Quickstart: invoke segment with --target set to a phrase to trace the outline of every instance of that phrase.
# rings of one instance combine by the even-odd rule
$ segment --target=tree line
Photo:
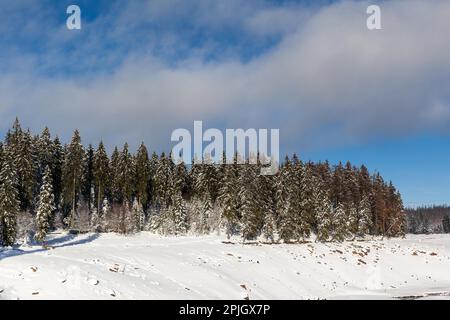
[[[222,164],[214,164],[207,155],[202,163],[189,166],[173,160],[170,154],[149,153],[143,142],[135,154],[131,153],[126,142],[121,150],[116,147],[110,157],[101,141],[95,149],[92,145],[84,148],[79,132],[75,131],[69,144],[63,145],[58,137],[52,138],[47,126],[40,135],[34,135],[28,130],[23,130],[17,118],[0,147],[0,241],[3,246],[14,245],[21,229],[32,233],[36,241],[44,242],[47,232],[55,228],[83,231],[131,233],[147,230],[168,234],[178,235],[190,232],[198,234],[225,231],[228,236],[239,235],[245,240],[261,238],[271,242],[280,241],[289,242],[306,240],[314,233],[316,241],[341,241],[367,235],[399,236],[404,233],[405,221],[401,196],[392,183],[384,181],[379,173],[370,174],[365,166],[355,167],[349,163],[332,166],[327,162],[304,162],[295,155],[285,158],[277,174],[272,176],[259,175],[261,166],[258,154],[256,164],[239,164],[237,153],[232,164],[226,164],[225,155]]]
[[[450,207],[445,205],[435,205],[431,206],[423,206],[415,208],[409,208],[405,209],[407,225],[407,232],[414,234],[442,233],[450,233]]]

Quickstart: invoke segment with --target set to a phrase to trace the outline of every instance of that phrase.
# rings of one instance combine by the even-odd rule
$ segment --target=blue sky
[[[134,148],[142,139],[153,149],[160,151],[171,148],[170,135],[175,128],[192,128],[193,120],[203,120],[205,127],[230,128],[280,128],[280,150],[285,153],[296,152],[306,159],[365,163],[371,171],[378,170],[400,189],[406,205],[450,203],[450,145],[449,141],[450,115],[450,42],[447,35],[450,28],[450,3],[446,1],[404,0],[376,1],[382,8],[382,30],[370,31],[366,29],[366,1],[165,0],[120,1],[116,0],[80,1],[19,0],[1,1],[0,19],[0,133],[4,134],[16,116],[36,133],[47,125],[64,140],[68,140],[74,128],[80,128],[85,143],[97,143],[102,138],[109,147],[129,141]],[[69,4],[78,4],[82,11],[82,30],[70,31],[65,27],[66,9]]]

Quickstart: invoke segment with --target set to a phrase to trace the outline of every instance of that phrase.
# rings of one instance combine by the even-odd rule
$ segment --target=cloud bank
[[[361,142],[374,138],[406,135],[424,131],[447,131],[450,123],[450,42],[448,38],[450,27],[450,3],[446,1],[399,0],[381,2],[383,30],[369,31],[366,27],[366,2],[344,1],[313,7],[302,4],[288,4],[276,5],[261,1],[171,1],[113,2],[103,3],[104,9],[87,20],[78,34],[65,30],[64,18],[55,6],[19,1],[0,14],[0,33],[9,35],[0,44],[3,53],[0,65],[0,114],[2,118],[1,129],[5,130],[17,114],[27,126],[39,131],[46,124],[67,140],[74,128],[79,128],[86,141],[96,143],[101,137],[109,144],[121,144],[127,140],[136,143],[142,140],[157,149],[170,149],[170,132],[177,127],[191,127],[194,120],[202,120],[207,127],[234,128],[280,128],[282,150],[292,150]],[[37,12],[23,27],[15,27],[17,15],[27,17]]]

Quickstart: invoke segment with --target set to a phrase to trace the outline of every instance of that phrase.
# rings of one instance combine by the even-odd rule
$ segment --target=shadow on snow
[[[80,236],[76,235],[68,234],[60,237],[56,237],[46,241],[45,245],[51,249],[55,249],[60,248],[81,245],[92,242],[100,236],[96,233],[83,238],[76,240],[74,240]],[[35,249],[27,250],[23,250],[18,246],[16,246],[12,249],[8,249],[1,251],[0,249],[0,261],[6,258],[28,254],[43,252],[49,249],[41,247]]]

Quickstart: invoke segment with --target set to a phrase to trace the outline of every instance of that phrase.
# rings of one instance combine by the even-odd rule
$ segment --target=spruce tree
[[[20,207],[20,203],[18,199],[17,178],[16,173],[11,164],[11,158],[6,150],[4,157],[3,164],[0,173],[0,224],[1,228],[0,232],[2,245],[6,246],[10,246],[15,243],[17,227],[17,217]]]
[[[240,177],[239,182],[240,193],[241,213],[242,234],[243,240],[250,240],[254,239],[259,235],[263,221],[263,216],[261,204],[259,201],[257,183],[258,181],[256,172],[257,168],[247,163],[244,168]]]
[[[274,242],[278,233],[277,226],[277,206],[276,202],[275,177],[271,175],[259,175],[258,180],[258,186],[257,195],[259,204],[261,207],[261,212],[263,219],[262,233],[265,239],[268,241]],[[257,168],[260,170],[260,167]]]
[[[138,232],[143,230],[145,225],[145,215],[144,210],[141,203],[135,198],[133,202],[132,210],[133,218],[134,232]]]
[[[352,202],[350,205],[351,206],[347,206],[348,214],[347,212],[348,220],[348,231],[349,235],[353,235],[353,241],[355,238],[359,233],[359,221],[360,219],[358,209]]]
[[[35,237],[36,241],[40,242],[44,242],[48,231],[50,227],[50,222],[51,216],[55,210],[53,189],[52,185],[51,172],[50,167],[47,165],[45,169],[41,188],[40,189],[39,197],[36,216],[36,232]]]
[[[83,167],[84,151],[78,130],[75,130],[70,144],[67,148],[67,152],[65,154],[65,158],[63,168],[63,182],[64,202],[71,205],[71,210],[69,220],[69,227],[73,229],[75,221],[75,217],[77,213],[77,201],[81,191],[83,179]]]
[[[150,198],[148,199],[150,202],[152,206],[156,206],[154,202],[156,197],[155,197],[154,193],[155,189],[155,177],[157,168],[159,161],[158,155],[154,151],[149,161],[149,174],[150,178],[149,185],[149,190],[148,190]]]
[[[100,214],[100,219],[99,217],[100,222],[99,223],[100,231],[106,232],[109,231],[108,221],[109,221],[110,210],[111,210],[108,199],[105,197],[102,204],[102,208]]]
[[[341,242],[345,240],[348,236],[349,235],[348,218],[344,208],[344,205],[340,204],[338,204],[338,206],[333,210],[332,223],[332,240]]]
[[[188,228],[187,217],[187,212],[184,200],[180,192],[178,192],[178,193],[174,195],[173,203],[170,210],[172,216],[173,222],[173,232],[175,235],[179,235],[185,233],[187,233],[186,232]]]
[[[118,165],[118,170],[117,174],[119,193],[119,201],[124,202],[131,202],[134,191],[134,170],[133,159],[132,155],[128,152],[128,145],[129,144],[125,143],[122,151],[120,154]]]
[[[90,212],[90,226],[91,230],[96,232],[100,231],[100,217],[101,213],[98,209],[97,205],[95,201],[95,191],[93,187],[91,189],[89,210]]]
[[[183,196],[189,197],[190,195],[191,182],[189,181],[190,177],[187,169],[186,166],[182,160],[177,164],[176,164],[172,177],[173,182],[175,190],[176,190],[180,191]]]
[[[119,165],[120,159],[120,154],[118,150],[117,146],[116,146],[113,151],[111,156],[110,169],[110,186],[112,197],[113,202],[119,202],[120,198],[120,176],[119,178],[120,173],[120,169]]]
[[[166,157],[165,153],[162,153],[159,160],[157,164],[156,170],[153,181],[154,183],[154,202],[157,207],[161,208],[168,208],[171,204],[172,200],[171,198],[171,194],[173,191],[173,176],[171,159]]]
[[[329,198],[328,193],[325,189],[323,185],[319,183],[316,187],[315,198],[315,212],[317,227],[316,236],[316,240],[322,242],[328,241],[332,233],[333,223],[332,224],[333,214],[333,210],[331,201]]]
[[[311,229],[310,218],[311,212],[307,211],[313,209],[310,205],[311,199],[309,199],[306,190],[306,171],[302,162],[301,162],[294,153],[292,164],[290,167],[286,167],[287,172],[284,173],[290,177],[285,178],[288,182],[286,203],[283,209],[282,218],[282,222],[280,228],[280,235],[285,242],[288,242],[293,239],[300,241],[310,236]]]
[[[286,156],[285,160],[279,172],[277,193],[279,217],[279,234],[281,239],[285,242],[291,241],[295,236],[296,222],[297,224],[296,213],[292,208],[294,206],[298,206],[300,203],[291,203],[294,194],[297,189],[293,186],[294,172],[290,159]]]
[[[55,199],[55,203],[58,209],[61,210],[61,204],[63,188],[62,175],[63,165],[65,156],[64,153],[64,149],[62,146],[58,137],[56,137],[53,142],[53,154],[52,158],[53,166],[50,168],[52,169],[53,187]]]
[[[237,188],[239,181],[239,172],[238,157],[237,153],[234,157],[233,163],[226,166],[224,179],[220,193],[219,200],[220,204],[222,208],[222,215],[221,222],[225,225],[227,237],[229,238],[238,232],[240,227],[240,220],[241,216],[240,211],[241,205],[239,193],[239,188]]]
[[[210,230],[209,220],[212,214],[213,209],[211,200],[208,196],[204,196],[200,202],[200,207],[198,208],[200,212],[199,217],[199,224],[197,227],[197,232],[201,234],[207,234],[211,231]]]
[[[93,169],[94,183],[96,191],[97,207],[97,211],[100,215],[102,208],[102,201],[105,196],[105,191],[108,185],[110,176],[110,169],[108,156],[105,149],[102,141],[101,140],[97,149],[94,154],[93,165]]]
[[[369,234],[372,228],[372,214],[369,200],[367,196],[363,196],[358,206],[358,219],[357,235],[361,237],[365,235]]]
[[[148,201],[149,188],[150,178],[151,180],[150,171],[150,165],[148,153],[147,149],[143,142],[142,142],[137,152],[135,163],[135,169],[134,171],[136,175],[136,194],[138,203],[142,205],[142,206],[146,206]]]
[[[83,164],[83,184],[82,189],[83,199],[87,204],[88,208],[91,208],[92,206],[96,206],[95,200],[95,197],[92,197],[92,190],[94,187],[94,149],[90,143],[84,155]]]
[[[14,151],[14,165],[17,171],[18,179],[19,198],[21,203],[21,208],[24,210],[31,209],[33,204],[34,194],[37,183],[36,179],[35,154],[35,150],[32,141],[32,137],[30,131],[21,132],[18,137],[18,144],[13,146]]]
[[[51,141],[51,136],[49,128],[45,127],[41,134],[38,138],[37,143],[38,170],[39,182],[42,183],[43,176],[45,172],[47,165],[53,171],[54,165],[54,145],[52,139]]]

